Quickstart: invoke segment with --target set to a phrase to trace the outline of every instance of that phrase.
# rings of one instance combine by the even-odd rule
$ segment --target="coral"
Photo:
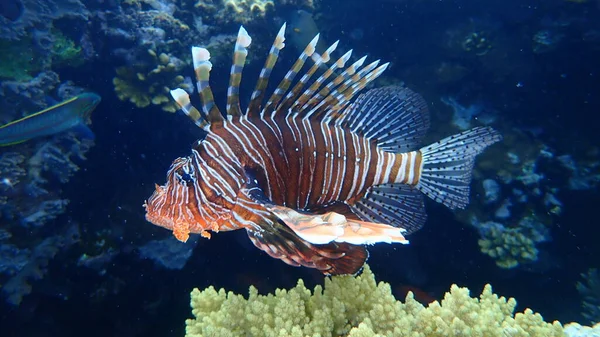
[[[540,30],[533,35],[532,42],[532,48],[533,52],[537,54],[546,53],[557,49],[562,41],[563,41],[566,35],[552,30]]]
[[[173,112],[177,111],[177,106],[169,97],[169,93],[170,89],[180,87],[188,90],[192,90],[191,83],[186,82],[185,78],[179,74],[180,70],[186,63],[173,56],[163,53],[158,54],[154,49],[148,49],[147,53],[152,62],[146,63],[141,63],[136,67],[120,67],[116,69],[117,75],[113,80],[114,87],[118,97],[124,101],[129,101],[141,109],[150,105],[159,105],[164,111]],[[149,67],[150,63],[154,65]]]
[[[199,0],[195,6],[201,9],[203,13],[203,18],[206,22],[214,24],[220,24],[237,23],[246,24],[259,17],[263,17],[274,9],[274,2],[271,0]]]
[[[87,21],[89,13],[84,5],[78,0],[20,0],[20,11],[13,17],[7,17],[0,14],[0,36],[5,39],[11,40],[15,40],[25,35],[35,28],[36,31],[48,31],[52,25],[53,21],[61,18],[68,17]]]
[[[76,46],[74,41],[67,37],[59,29],[52,29],[49,33],[44,35],[44,39],[47,39],[47,46],[36,48],[32,48],[35,39],[31,36],[27,36],[15,41],[9,40],[4,38],[0,38],[0,49],[4,51],[0,55],[0,79],[15,80],[21,82],[25,82],[30,80],[41,71],[51,69],[55,66],[78,66],[84,61],[82,57],[81,47]]]
[[[61,31],[57,30],[53,30],[53,35],[54,39],[51,50],[52,60],[53,65],[59,66],[64,65],[72,66],[77,66],[82,64],[84,60],[82,57],[82,51],[81,47],[77,46],[74,41],[65,36]]]
[[[193,237],[185,243],[183,244],[172,236],[166,238],[161,240],[153,240],[140,247],[139,248],[139,254],[141,258],[153,260],[156,265],[167,269],[178,270],[183,268],[191,256],[194,249],[198,241],[198,237]]]
[[[21,81],[26,81],[31,79],[33,74],[43,68],[44,61],[42,57],[38,57],[31,47],[32,42],[30,38],[24,38],[17,41],[13,41],[5,39],[0,39],[0,50],[4,51],[0,55],[0,79],[14,80]]]
[[[598,149],[592,146],[590,153],[586,153],[583,157],[576,160],[573,156],[569,154],[558,156],[557,159],[561,165],[569,171],[570,177],[568,183],[569,190],[587,190],[596,188],[600,181],[600,162],[597,161],[598,155]]]
[[[41,110],[47,106],[47,93],[52,91],[59,83],[59,76],[55,72],[49,71],[39,73],[35,78],[25,82],[19,81],[1,81],[0,84],[0,111],[0,123],[4,124],[22,117],[26,115],[26,112],[31,113],[37,110]]]
[[[2,288],[2,292],[7,298],[7,303],[15,305],[19,305],[23,297],[32,292],[32,286],[29,282],[41,279],[45,275],[47,266],[50,260],[54,258],[59,252],[64,250],[79,240],[79,229],[77,225],[73,224],[67,227],[63,233],[45,239],[37,244],[31,251],[27,249],[20,250],[19,267],[11,272],[8,281],[4,282]],[[26,254],[29,256],[22,256]]]
[[[21,166],[25,160],[24,156],[18,153],[14,152],[7,152],[0,155],[0,191],[7,193],[11,191],[21,180],[26,174],[26,171]]]
[[[93,141],[88,139],[80,140],[71,133],[57,137],[55,142],[48,142],[41,145],[31,157],[28,163],[28,170],[30,178],[37,183],[45,183],[47,180],[43,176],[42,172],[50,173],[62,183],[66,183],[74,173],[78,171],[80,167],[73,161],[77,158],[79,160],[85,160],[85,154],[93,145]]]
[[[40,227],[65,211],[69,201],[60,197],[60,184],[66,183],[75,172],[79,170],[78,161],[85,160],[85,153],[93,146],[93,141],[88,139],[79,140],[74,133],[66,132],[47,140],[16,146],[14,152],[7,152],[0,156],[0,217],[6,229],[12,226],[24,226],[30,230]]]
[[[523,233],[522,228],[505,228],[502,224],[494,222],[486,222],[478,226],[480,232],[482,237],[478,242],[482,252],[487,255],[493,258],[498,266],[502,268],[513,268],[522,263],[537,261],[538,251],[533,240]]]
[[[484,156],[476,164],[473,188],[480,197],[471,199],[471,204],[468,209],[457,213],[460,220],[476,228],[480,236],[479,245],[482,252],[493,258],[500,268],[513,268],[538,262],[539,244],[551,240],[550,229],[555,221],[553,217],[561,213],[562,204],[558,197],[558,192],[562,186],[556,179],[546,179],[554,173],[550,170],[558,167],[553,151],[538,140],[532,141],[530,135],[520,131],[512,130],[504,133],[504,142]],[[498,178],[477,181],[481,177],[495,176]]]
[[[600,322],[592,327],[584,326],[579,325],[581,324],[575,323],[570,323],[565,325],[565,329],[564,330],[567,336],[568,337],[600,337]]]
[[[270,8],[274,7],[274,4],[272,0],[224,0],[223,2],[225,6],[239,14],[246,12],[253,12],[263,15]]]
[[[222,289],[217,292],[212,286],[202,291],[194,289],[191,294],[192,312],[195,318],[186,321],[186,337],[215,336],[386,336],[442,337],[469,336],[504,337],[508,336],[531,337],[542,337],[564,336],[563,328],[559,322],[546,323],[540,314],[535,314],[529,309],[513,315],[517,301],[493,295],[491,286],[487,285],[479,298],[470,298],[468,289],[454,285],[441,302],[433,302],[427,308],[415,300],[412,292],[407,295],[405,302],[397,301],[391,293],[390,285],[383,282],[378,283],[367,265],[361,276],[336,276],[325,280],[325,287],[317,286],[311,293],[300,279],[296,287],[289,290],[276,290],[275,294],[260,296],[255,288],[251,286],[248,299]]]
[[[600,272],[595,268],[591,268],[584,274],[582,274],[583,281],[579,281],[576,286],[578,291],[583,298],[583,316],[591,322],[594,323],[600,323]]]

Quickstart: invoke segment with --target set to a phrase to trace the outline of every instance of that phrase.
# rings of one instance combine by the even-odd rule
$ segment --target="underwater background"
[[[195,235],[185,244],[175,240],[170,232],[146,222],[142,205],[158,184],[174,158],[188,154],[191,146],[203,133],[177,109],[167,90],[192,85],[191,45],[206,46],[212,52],[212,88],[219,104],[225,103],[233,43],[241,23],[253,37],[240,94],[246,104],[273,38],[283,22],[288,22],[288,38],[271,78],[280,79],[317,31],[329,44],[339,38],[341,53],[354,48],[355,54],[392,63],[375,87],[402,83],[425,97],[433,120],[425,143],[479,125],[489,125],[500,131],[505,139],[481,155],[476,164],[469,207],[455,212],[427,201],[427,226],[409,237],[410,245],[372,245],[368,264],[378,279],[390,284],[393,295],[402,300],[410,290],[424,304],[441,299],[453,283],[479,293],[488,282],[499,295],[517,298],[517,312],[529,307],[547,320],[592,325],[600,321],[600,254],[598,216],[600,173],[600,0],[497,1],[371,0],[3,0],[0,5],[0,126],[24,117],[84,92],[94,92],[103,99],[91,114],[91,132],[75,128],[0,147],[0,336],[184,336],[186,318],[190,318],[190,290],[212,286],[246,294],[251,284],[263,294],[294,286],[301,277],[309,289],[325,279],[317,270],[291,267],[254,248],[243,231],[218,233],[208,240]]]

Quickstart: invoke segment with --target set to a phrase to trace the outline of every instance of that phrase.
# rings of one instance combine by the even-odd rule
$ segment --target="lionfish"
[[[372,89],[353,99],[364,88],[383,73],[388,66],[377,61],[364,65],[366,56],[349,65],[351,50],[328,65],[337,41],[320,55],[315,50],[319,34],[308,44],[269,98],[263,103],[270,75],[285,41],[285,23],[275,38],[245,112],[240,107],[239,88],[251,38],[242,26],[239,31],[235,45],[227,95],[226,118],[217,107],[209,83],[211,64],[209,50],[192,46],[193,64],[202,106],[201,112],[191,104],[189,94],[181,89],[172,90],[171,95],[184,113],[206,132],[206,136],[195,143],[189,156],[175,159],[167,173],[167,183],[162,186],[156,185],[154,192],[144,205],[148,222],[172,230],[177,240],[186,241],[191,233],[198,233],[207,238],[214,232],[244,229],[255,246],[290,265],[315,268],[327,275],[357,273],[368,257],[366,245],[381,242],[407,244],[405,236],[421,228],[425,222],[424,195],[452,209],[465,207],[468,202],[471,173],[476,155],[502,138],[490,127],[478,127],[449,137],[419,149],[417,145],[429,127],[428,106],[421,96],[407,88],[396,86]],[[294,82],[309,57],[313,65]]]

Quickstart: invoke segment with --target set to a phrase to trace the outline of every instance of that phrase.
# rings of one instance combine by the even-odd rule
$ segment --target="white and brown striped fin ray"
[[[207,49],[199,47],[192,47],[192,55],[195,74],[197,82],[197,89],[201,97],[203,103],[202,108],[206,116],[207,121],[211,124],[216,123],[221,123],[224,121],[224,117],[214,101],[214,96],[210,87],[209,81],[210,79],[210,72],[212,68],[212,64],[210,61],[210,54]]]
[[[366,221],[388,224],[392,226],[405,229],[407,235],[415,232],[425,224],[427,217],[425,210],[423,194],[413,187],[405,184],[384,184],[371,187],[360,201],[351,206],[352,211]]]
[[[334,100],[333,109],[321,110],[321,114],[325,113],[324,118],[326,122],[334,121],[340,118],[342,113],[349,104],[353,97],[370,83],[380,76],[388,67],[390,63],[386,63],[378,67],[379,60],[372,63],[376,68],[372,70],[369,68],[362,70],[357,75],[362,77],[354,79],[354,83],[350,85],[350,87],[343,90],[344,91],[339,91],[338,95],[332,98]],[[334,94],[333,91],[330,96]]]
[[[501,140],[501,134],[489,127],[478,127],[443,139],[421,149],[422,159],[421,177],[415,187],[435,201],[443,204],[452,209],[463,208],[468,204],[471,178],[475,157],[487,147]]]
[[[239,30],[234,48],[233,60],[230,72],[230,76],[229,85],[227,93],[227,103],[226,110],[228,115],[233,116],[241,116],[241,111],[239,97],[239,88],[242,76],[242,73],[248,52],[247,48],[251,43],[252,39],[242,25]]]
[[[279,56],[280,51],[285,47],[285,36],[286,24],[284,23],[280,29],[272,45],[267,58],[260,74],[254,90],[251,97],[251,100],[247,109],[247,115],[251,117],[260,112],[262,103],[269,80],[270,76]]]
[[[298,107],[297,110],[305,111],[304,118],[306,119],[311,118],[314,112],[312,108],[323,100],[334,88],[342,83],[347,80],[356,73],[357,69],[361,67],[366,59],[366,55],[352,64],[315,94],[301,107]],[[317,85],[320,86],[325,82],[326,78],[322,82],[318,81],[313,84],[309,90],[313,89],[312,87]],[[315,91],[316,89],[311,91]]]
[[[308,114],[311,118],[326,119],[330,122],[335,120],[354,96],[369,83],[378,77],[387,67],[389,63],[379,66],[379,59],[356,71],[352,76],[347,76],[343,82],[325,95],[325,89],[330,90],[326,87],[318,94],[321,98],[315,106],[311,108]],[[311,103],[310,100],[307,105],[310,107]]]
[[[206,130],[208,128],[209,124],[205,117],[201,114],[199,110],[192,105],[190,99],[189,95],[184,89],[178,88],[169,92],[181,110],[199,127]]]
[[[336,70],[345,66],[345,64],[349,59],[352,53],[352,49],[343,55],[335,62],[306,90],[302,93],[294,103],[291,108],[294,111],[301,111],[303,106],[312,98],[315,93]]]
[[[301,70],[307,58],[312,56],[315,51],[319,38],[319,34],[317,34],[309,44],[308,44],[282,80],[269,99],[262,113],[267,116],[277,111],[276,108],[284,94],[289,88],[295,77]]]
[[[330,61],[331,55],[338,45],[337,41],[326,50],[322,55],[318,55],[315,50],[319,37],[318,33],[305,48],[268,99],[264,107],[261,107],[271,74],[281,50],[285,45],[285,23],[277,34],[258,79],[246,112],[247,116],[268,116],[273,117],[277,115],[287,116],[292,112],[305,119],[314,118],[322,120],[326,117],[328,122],[336,121],[342,117],[354,96],[382,73],[388,64],[380,65],[378,60],[363,67],[365,56],[344,69],[350,57],[351,51],[341,56],[309,86],[311,79],[323,65]],[[173,91],[175,99],[179,106],[197,125],[206,129],[215,124],[220,125],[226,120],[214,101],[214,96],[209,83],[212,66],[209,50],[199,47],[192,47],[192,53],[198,91],[202,101],[202,107],[200,111],[192,106],[188,98],[179,91]],[[251,38],[244,28],[240,27],[235,45],[228,89],[226,111],[228,116],[242,116],[239,94],[243,68],[246,60]],[[294,85],[294,80],[301,71],[308,58],[315,62]],[[343,69],[339,74],[335,76],[337,69]]]
[[[286,111],[295,103],[296,99],[301,93],[305,86],[309,81],[314,73],[323,65],[329,62],[331,53],[334,52],[338,45],[339,41],[337,41],[333,44],[321,55],[314,53],[316,59],[313,65],[301,78],[296,84],[293,89],[288,92],[282,102],[278,105],[277,110],[280,111]]]
[[[348,128],[353,132],[360,134],[369,139],[376,141],[378,147],[385,151],[397,153],[415,150],[428,130],[430,122],[427,104],[420,95],[405,87],[392,86],[381,88],[373,89],[359,96],[355,102],[348,108],[336,122],[336,125]]]

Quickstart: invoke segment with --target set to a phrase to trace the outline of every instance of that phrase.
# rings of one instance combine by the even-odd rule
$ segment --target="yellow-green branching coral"
[[[259,295],[255,287],[251,287],[248,299],[222,289],[217,292],[212,286],[202,291],[194,289],[191,295],[192,314],[196,317],[186,321],[186,337],[229,336],[301,337],[308,336],[319,337],[342,336],[361,337],[365,336],[408,337],[451,337],[466,336],[499,337],[563,337],[564,333],[560,322],[546,323],[541,316],[528,309],[514,315],[516,300],[493,295],[491,286],[487,285],[478,299],[470,297],[468,289],[454,285],[441,302],[433,302],[427,308],[414,299],[410,292],[403,303],[395,299],[388,284],[383,282],[377,284],[371,271],[367,265],[361,276],[335,276],[325,281],[324,287],[318,286],[312,291],[306,288],[301,280],[291,290],[277,290],[275,294]]]
[[[152,49],[148,49],[148,56],[149,62],[136,65],[130,67],[124,66],[116,69],[117,76],[113,78],[113,83],[117,96],[124,101],[129,101],[141,109],[151,104],[159,106],[165,111],[172,112],[177,112],[177,107],[175,102],[171,100],[169,90],[176,88],[191,89],[191,87],[180,74],[180,70],[185,63],[182,61],[170,55],[163,53],[158,53]]]
[[[537,258],[538,251],[533,240],[523,233],[519,228],[506,228],[502,225],[498,226],[492,226],[486,231],[486,235],[478,241],[481,251],[494,259],[499,267],[508,269],[516,267],[522,263],[535,262]]]

